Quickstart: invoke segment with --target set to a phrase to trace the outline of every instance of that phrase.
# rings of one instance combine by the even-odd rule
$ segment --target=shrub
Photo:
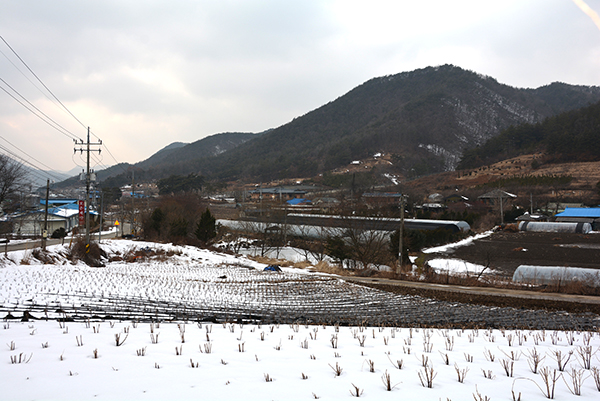
[[[90,266],[95,267],[105,267],[101,260],[101,257],[106,257],[105,253],[100,247],[97,242],[90,242],[89,247],[85,242],[84,238],[78,238],[75,242],[71,248],[68,256],[69,260],[74,261],[80,260]]]

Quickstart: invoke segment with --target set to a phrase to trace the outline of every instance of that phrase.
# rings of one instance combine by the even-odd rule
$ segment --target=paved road
[[[41,238],[40,240],[30,241],[20,243],[16,243],[0,244],[0,251],[11,251],[32,249],[36,248],[41,247]],[[53,239],[51,238],[47,240],[47,245],[55,245],[63,243],[63,239]],[[104,239],[113,238],[117,237],[117,233],[115,232],[108,233],[104,232],[101,238]],[[64,243],[68,245],[71,239],[72,238],[68,237],[64,239]],[[92,240],[98,240],[98,234],[96,233],[92,235]]]

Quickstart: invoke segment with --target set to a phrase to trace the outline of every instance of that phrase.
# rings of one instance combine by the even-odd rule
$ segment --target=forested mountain
[[[264,180],[276,178],[311,176],[345,165],[353,160],[366,158],[380,152],[393,153],[396,172],[421,175],[455,168],[465,148],[481,145],[510,126],[525,123],[535,124],[552,115],[600,100],[600,88],[575,86],[557,83],[536,89],[520,89],[501,84],[494,79],[450,65],[432,67],[370,80],[337,99],[262,136],[246,143],[218,157],[197,160],[188,164],[189,171],[220,179],[244,178],[254,180]]]
[[[232,149],[253,138],[260,136],[262,134],[244,133],[221,133],[204,138],[189,144],[178,142],[174,142],[160,150],[147,159],[136,164],[122,163],[97,172],[97,178],[102,187],[120,186],[126,183],[130,183],[132,178],[132,171],[135,171],[135,177],[138,182],[147,181],[152,181],[173,175],[182,174],[186,175],[190,173],[186,165],[194,160],[215,156]],[[78,181],[79,177],[73,177],[56,185],[57,188],[75,185]]]
[[[521,89],[498,83],[495,79],[450,65],[445,65],[371,79],[335,100],[284,125],[261,134],[247,134],[233,133],[215,135],[178,148],[165,150],[134,166],[136,180],[155,180],[173,175],[199,174],[210,180],[229,180],[240,179],[252,181],[297,177],[309,177],[348,165],[351,161],[368,158],[379,152],[391,155],[392,164],[388,168],[397,173],[414,176],[455,169],[464,150],[482,145],[505,129],[522,124],[536,124],[548,117],[600,101],[600,88],[554,83],[535,89]],[[102,185],[119,185],[130,180],[124,172],[115,178],[113,169],[109,179],[103,179]]]
[[[556,162],[600,161],[600,101],[590,106],[567,112],[548,118],[541,123],[533,124],[526,124],[509,128],[487,142],[482,146],[465,151],[459,166],[463,170],[491,164],[504,159],[515,157],[519,155],[541,151],[545,153],[545,161]]]

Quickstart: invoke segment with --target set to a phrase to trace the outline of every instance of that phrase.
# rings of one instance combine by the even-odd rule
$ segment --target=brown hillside
[[[580,199],[582,203],[598,202],[598,189],[596,185],[600,180],[600,161],[590,162],[565,163],[555,164],[551,163],[543,164],[544,155],[539,153],[520,156],[498,162],[494,164],[473,169],[448,172],[432,175],[406,182],[406,187],[414,190],[428,192],[461,191],[479,189],[483,192],[489,187],[483,185],[499,180],[523,176],[569,176],[573,178],[570,183],[559,185],[531,186],[505,185],[516,191],[517,195],[528,196],[532,191],[532,186],[537,196],[554,197],[561,201]],[[536,168],[531,166],[537,162],[541,164]]]

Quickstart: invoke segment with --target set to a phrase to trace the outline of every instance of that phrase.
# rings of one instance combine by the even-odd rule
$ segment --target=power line
[[[50,170],[52,170],[52,168],[51,168],[42,162],[41,162],[24,151],[15,145],[13,144],[5,138],[1,136],[0,137],[0,138],[19,151],[31,159],[35,160],[38,163]]]
[[[38,115],[9,93],[4,88],[0,88],[15,100],[25,107],[31,112],[48,124],[52,127],[56,129],[63,134],[67,136],[71,137],[71,139],[79,139],[76,135],[72,133],[68,130],[55,121],[34,105],[3,79],[1,77],[0,80],[28,104],[50,121],[57,126],[60,127],[60,130],[54,126],[43,119]]]
[[[20,72],[21,75],[26,79],[44,96],[49,100],[54,103],[57,103],[49,96],[30,79],[13,61],[0,49],[0,53],[11,63],[16,70]]]
[[[57,123],[36,107],[17,91],[2,79],[0,78],[5,85],[6,85],[36,110],[43,115],[49,120],[53,122],[56,126],[53,125],[34,112],[28,107],[16,98],[5,89],[0,87],[3,90],[16,101],[46,123],[64,135],[77,140],[81,141],[81,138],[66,129]],[[19,60],[46,90],[47,92],[51,94],[53,99],[60,104],[65,111],[79,123],[82,127],[87,128],[89,134],[91,133],[96,139],[100,140],[100,138],[94,133],[73,114],[44,83],[1,35],[0,38],[5,44]],[[2,53],[17,70],[23,75],[39,90],[48,98],[52,100],[35,85],[12,61],[2,51]],[[114,156],[105,144],[104,148],[115,162],[124,172],[128,171],[119,164],[121,164]],[[102,165],[101,160],[97,160],[94,154],[93,158],[98,165]]]
[[[61,181],[62,179],[48,172],[43,170],[31,162],[27,160],[8,149],[2,145],[0,145],[0,149],[4,150],[9,155],[5,155],[19,160],[24,164],[26,164],[36,169],[34,170],[28,171],[39,178],[43,178],[45,179],[49,177],[56,181]]]
[[[25,66],[29,71],[43,86],[61,106],[83,127],[86,128],[86,126],[64,105],[54,94],[42,81],[25,62],[8,43],[0,34],[0,38],[13,53]]]

